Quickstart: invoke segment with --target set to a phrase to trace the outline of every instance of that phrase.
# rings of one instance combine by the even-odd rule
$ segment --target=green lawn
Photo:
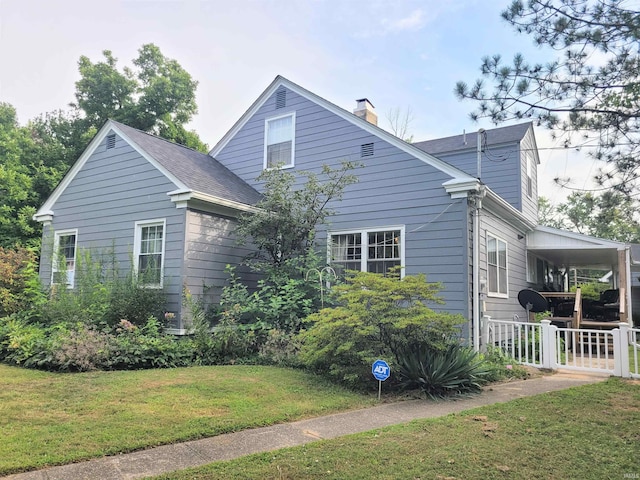
[[[591,479],[595,480],[633,478],[640,476],[640,382],[612,379],[606,382],[485,407],[437,419],[417,421],[407,424],[263,454],[258,454],[232,461],[215,463],[208,466],[159,477],[165,480],[220,479],[373,479]]]
[[[95,457],[208,436],[375,404],[375,396],[362,396],[332,386],[311,375],[295,370],[255,366],[230,366],[70,374],[49,373],[0,365],[0,475],[72,462]]]

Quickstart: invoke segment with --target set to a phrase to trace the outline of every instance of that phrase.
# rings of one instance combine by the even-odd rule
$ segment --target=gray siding
[[[295,170],[319,171],[323,164],[338,165],[341,160],[361,161],[365,166],[355,171],[360,181],[347,189],[342,201],[332,206],[339,212],[330,219],[329,231],[337,231],[405,225],[406,274],[426,273],[428,281],[444,283],[442,295],[447,305],[438,308],[468,315],[467,260],[464,255],[467,250],[466,228],[467,214],[466,200],[452,200],[441,185],[451,177],[443,173],[291,91],[287,89],[287,104],[285,108],[275,109],[275,94],[263,105],[216,157],[222,163],[247,182],[260,189],[260,184],[255,180],[263,168],[265,118],[296,111],[295,156]],[[361,144],[374,143],[374,156],[360,158]],[[317,235],[322,249],[326,240],[326,228]]]
[[[519,239],[518,235],[523,236],[523,234],[490,212],[483,210],[481,215],[480,230],[480,278],[488,279],[487,266],[487,233],[507,242],[507,265],[508,287],[508,298],[501,298],[485,295],[485,314],[497,320],[512,320],[515,313],[522,319],[526,318],[526,313],[517,300],[518,292],[528,286],[526,279],[526,247],[524,238]]]
[[[537,158],[532,130],[529,130],[523,139],[521,144],[515,143],[496,146],[491,146],[482,153],[481,162],[481,179],[483,183],[518,210],[522,212],[529,220],[537,222]],[[472,148],[449,154],[444,153],[437,156],[441,159],[473,176],[477,176],[477,153],[475,149]],[[533,192],[532,196],[527,195],[527,164],[525,160],[525,156],[529,157],[533,165],[532,174]]]
[[[521,212],[529,219],[537,224],[538,218],[537,167],[538,158],[532,130],[529,130],[527,134],[523,139],[521,146],[523,158],[521,169],[522,203]],[[527,163],[524,159],[525,156],[528,157],[532,165],[532,182],[533,186],[531,197],[527,193]]]
[[[166,218],[164,287],[169,295],[168,311],[180,313],[181,305],[181,276],[184,245],[184,234],[185,210],[175,208],[166,193],[177,187],[164,176],[122,139],[117,136],[115,148],[107,150],[103,140],[57,201],[53,207],[54,215],[52,225],[44,229],[43,248],[40,272],[43,282],[48,285],[51,279],[51,255],[54,231],[70,229],[77,229],[77,250],[90,249],[94,252],[107,252],[113,250],[121,272],[129,272],[131,268],[131,256],[134,246],[135,222]]]
[[[227,264],[238,265],[250,251],[247,247],[237,246],[234,231],[237,221],[231,218],[213,215],[199,211],[187,210],[185,265],[183,272],[183,283],[194,296],[203,296],[206,302],[219,302],[221,290],[228,278],[224,271]],[[251,276],[247,270],[239,267],[236,272],[244,278],[251,280]]]
[[[517,143],[508,145],[492,146],[489,151],[482,152],[481,169],[481,181],[515,208],[522,211],[522,163],[520,157],[520,150]],[[471,175],[477,176],[477,154],[475,150],[468,150],[449,154],[442,154],[438,157]]]

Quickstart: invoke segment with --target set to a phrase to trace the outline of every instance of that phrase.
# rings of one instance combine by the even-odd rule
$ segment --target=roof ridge
[[[144,134],[157,140],[163,141],[171,145],[180,147],[203,155],[210,156],[208,153],[205,153],[188,146],[179,143],[175,141],[170,140],[155,134],[136,128],[115,120],[109,118],[108,122],[109,121],[119,126],[122,126],[128,129],[134,130],[137,132]]]

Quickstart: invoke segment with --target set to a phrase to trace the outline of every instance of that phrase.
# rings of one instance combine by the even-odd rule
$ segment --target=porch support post
[[[630,290],[628,283],[628,278],[627,274],[628,270],[627,261],[627,248],[618,250],[618,267],[619,283],[618,287],[620,292],[619,298],[620,304],[620,322],[628,322],[628,308],[629,302],[627,301]]]
[[[629,361],[629,323],[620,323],[619,328],[612,330],[613,334],[614,350],[614,375],[617,376],[628,378],[630,377]]]
[[[550,320],[545,320],[540,321],[541,327],[541,346],[542,348],[541,357],[542,368],[549,369],[556,369],[557,365],[556,356],[555,339],[557,331],[557,327],[552,325]]]

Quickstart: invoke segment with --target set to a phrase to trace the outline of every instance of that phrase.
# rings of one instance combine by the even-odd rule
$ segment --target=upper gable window
[[[531,157],[531,155],[527,153],[525,157],[526,166],[525,164],[526,174],[526,193],[528,197],[533,197],[533,169],[534,161]]]
[[[265,124],[265,140],[264,163],[264,169],[271,168],[278,166],[282,168],[290,168],[294,166],[295,144],[295,112],[285,115],[266,119]]]

